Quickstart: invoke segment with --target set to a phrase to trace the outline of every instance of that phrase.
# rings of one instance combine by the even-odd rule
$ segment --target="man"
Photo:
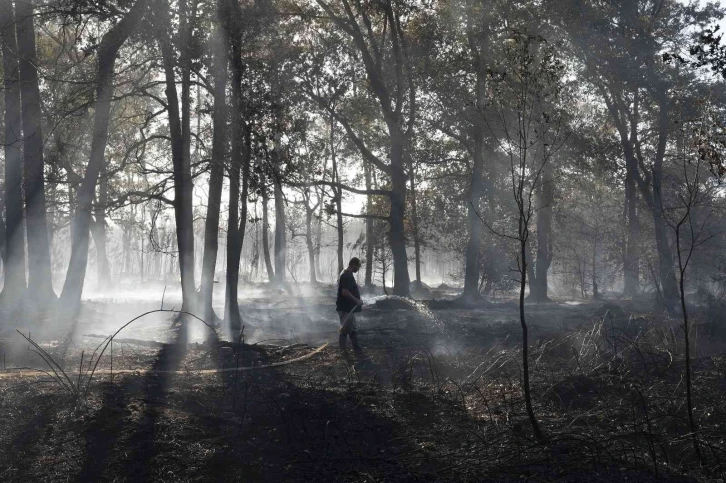
[[[341,352],[346,350],[346,340],[349,335],[354,351],[361,351],[357,336],[357,326],[355,318],[355,313],[361,311],[363,302],[360,299],[360,292],[355,278],[353,274],[359,271],[361,264],[360,260],[356,256],[350,260],[348,267],[340,274],[336,303],[336,310],[338,313],[341,325],[339,337],[339,344]]]

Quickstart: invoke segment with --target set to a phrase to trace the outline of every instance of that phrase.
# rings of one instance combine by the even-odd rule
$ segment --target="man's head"
[[[354,273],[358,272],[359,268],[360,270],[361,264],[360,259],[356,257],[354,257],[349,261],[348,270],[349,270]]]

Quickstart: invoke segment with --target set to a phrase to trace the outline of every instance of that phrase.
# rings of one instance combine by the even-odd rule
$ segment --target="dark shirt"
[[[343,295],[342,290],[347,288],[351,294],[358,299],[360,299],[360,291],[352,271],[346,269],[342,273],[339,280],[336,303],[336,310],[339,311],[349,312],[355,308],[355,312],[361,312],[361,306],[356,306],[354,302],[347,297]]]

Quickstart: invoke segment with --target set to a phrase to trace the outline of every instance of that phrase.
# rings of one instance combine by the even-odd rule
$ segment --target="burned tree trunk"
[[[215,43],[213,63],[213,95],[214,99],[213,120],[212,158],[211,163],[207,212],[204,235],[204,247],[201,286],[202,308],[205,320],[211,323],[214,317],[212,305],[214,276],[218,249],[219,221],[227,138],[227,115],[225,91],[227,76],[227,70],[228,46],[221,25],[217,25],[214,34]],[[217,6],[219,23],[224,21],[226,13],[224,6],[224,0],[219,0]]]
[[[410,281],[408,269],[408,259],[406,248],[404,226],[406,182],[403,166],[404,135],[400,130],[392,136],[391,157],[391,193],[390,197],[391,205],[389,217],[390,226],[389,239],[393,258],[394,278],[393,294],[408,297],[410,293]]]
[[[313,234],[313,217],[320,202],[319,198],[317,204],[311,206],[311,201],[310,190],[304,196],[306,220],[305,221],[305,240],[308,253],[309,275],[309,280],[311,284],[317,284],[316,269],[315,244]]]
[[[163,9],[169,5],[161,4],[156,14],[159,20],[161,35],[157,38],[161,48],[165,77],[165,92],[167,100],[171,143],[174,186],[174,208],[177,245],[179,253],[179,265],[182,289],[182,306],[185,311],[192,308],[195,295],[193,214],[192,200],[193,182],[191,174],[190,115],[190,69],[187,51],[189,46],[182,45],[180,51],[180,60],[182,76],[181,116],[180,114],[174,69],[174,57],[172,45],[168,42],[171,37],[171,26],[167,11]],[[180,28],[180,36],[187,39],[191,37],[191,21],[186,16],[186,8],[179,12],[183,22]],[[193,8],[191,18],[196,15]],[[186,2],[181,2],[182,6],[186,6]]]
[[[111,284],[110,269],[107,254],[106,243],[107,239],[106,234],[106,230],[105,211],[108,204],[108,182],[106,166],[104,163],[101,174],[98,201],[95,207],[95,219],[91,223],[91,229],[96,250],[96,255],[98,288],[103,289],[109,288]]]
[[[473,158],[473,166],[470,183],[469,204],[467,208],[467,216],[469,224],[469,239],[467,243],[464,288],[462,297],[467,301],[475,301],[480,298],[479,285],[479,253],[482,236],[482,222],[479,217],[478,211],[482,194],[482,181],[484,166],[483,148],[484,144],[484,134],[482,129],[476,129],[474,135]]]
[[[552,204],[554,200],[554,181],[551,164],[547,163],[543,168],[541,184],[538,189],[539,206],[537,210],[537,249],[533,277],[529,283],[530,291],[529,300],[537,302],[548,301],[548,272],[553,258],[552,245]]]
[[[373,218],[366,218],[366,245],[365,276],[364,283],[366,287],[370,287],[372,284],[373,262],[374,247],[373,234]],[[364,163],[366,190],[369,191],[372,189],[372,178],[371,171],[372,167],[368,163]],[[366,214],[372,214],[373,207],[372,194],[366,194]]]
[[[626,215],[628,227],[624,261],[624,294],[627,296],[633,296],[637,294],[639,287],[639,266],[640,264],[639,253],[640,231],[637,204],[638,198],[634,179],[633,178],[632,167],[628,166],[627,170],[625,187],[626,203]]]
[[[42,118],[38,73],[36,66],[36,50],[32,0],[22,0],[17,2],[16,19],[17,48],[20,75],[23,136],[23,149],[26,223],[28,246],[28,286],[31,297],[42,306],[55,297],[52,285],[49,239],[47,226],[44,172]]]
[[[420,287],[421,285],[421,264],[420,243],[418,225],[418,217],[416,200],[415,179],[415,168],[414,161],[411,160],[410,165],[409,176],[411,196],[411,223],[412,221],[415,261],[416,284]]]
[[[238,4],[234,2],[231,23],[232,28],[228,30],[232,47],[233,92],[232,105],[232,147],[230,173],[230,195],[227,241],[227,259],[226,282],[225,317],[233,334],[237,334],[242,329],[242,323],[238,301],[239,268],[247,220],[247,207],[249,168],[251,155],[251,139],[249,131],[244,124],[243,115],[242,80],[243,68],[241,46],[241,15]],[[240,176],[242,184],[240,195]]]
[[[659,114],[658,133],[658,142],[652,172],[652,189],[653,199],[652,208],[655,236],[659,262],[659,271],[665,304],[669,310],[675,311],[679,296],[678,287],[675,274],[673,257],[668,239],[666,221],[664,217],[662,198],[663,172],[663,165],[669,130],[669,107],[665,92],[660,91],[658,95]]]
[[[332,189],[335,203],[336,219],[337,245],[337,273],[340,274],[345,268],[343,252],[344,240],[344,232],[342,212],[342,190],[334,185]],[[335,121],[331,115],[330,126],[330,147],[332,167],[332,179],[334,183],[340,183],[340,179],[335,146]]]
[[[107,142],[113,87],[114,68],[119,50],[129,36],[139,23],[146,12],[147,0],[138,0],[123,18],[104,35],[98,50],[98,70],[93,135],[90,155],[83,181],[77,194],[77,209],[73,220],[74,230],[71,256],[61,297],[63,306],[74,312],[78,307],[83,287],[88,258],[89,230],[93,200],[97,181],[105,160],[105,150]]]
[[[263,184],[261,188],[262,206],[262,218],[263,228],[262,235],[263,255],[268,276],[268,280],[271,284],[275,278],[269,247],[269,208],[268,210],[269,197],[267,193],[267,187],[265,186],[263,180]]]
[[[275,209],[275,232],[274,236],[275,248],[275,256],[274,260],[275,272],[275,283],[282,286],[285,282],[286,258],[286,244],[285,221],[285,206],[281,183],[276,174],[273,181],[274,185]]]
[[[14,8],[11,0],[0,0],[0,40],[2,44],[4,83],[4,101],[5,105],[4,124],[5,185],[4,193],[6,222],[4,270],[5,282],[2,295],[4,300],[13,301],[23,296],[26,288],[25,264],[26,260],[25,256],[22,184],[23,159],[21,138],[22,126],[20,107],[20,98]]]

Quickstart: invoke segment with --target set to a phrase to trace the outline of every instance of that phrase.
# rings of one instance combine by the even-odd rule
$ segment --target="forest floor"
[[[0,333],[0,466],[0,481],[157,481],[584,481],[723,481],[726,457],[726,337],[717,326],[695,316],[694,403],[699,432],[692,438],[686,417],[682,333],[678,322],[635,301],[560,302],[527,306],[530,329],[533,408],[546,439],[536,441],[525,411],[521,388],[521,332],[516,305],[507,301],[477,309],[463,309],[429,302],[407,306],[382,298],[365,310],[359,321],[363,354],[338,353],[337,324],[331,287],[320,287],[294,295],[258,288],[241,301],[246,326],[244,344],[224,341],[198,322],[175,322],[174,313],[155,312],[124,329],[103,356],[91,381],[89,368],[99,359],[93,348],[132,317],[161,307],[157,300],[91,299],[73,328],[29,336],[67,372],[59,380],[36,369],[49,370],[27,341],[9,328]]]

